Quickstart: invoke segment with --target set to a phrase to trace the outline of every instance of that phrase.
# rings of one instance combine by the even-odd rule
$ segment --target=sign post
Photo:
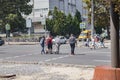
[[[80,25],[80,30],[81,28],[83,32],[83,28],[86,28],[86,26],[85,22],[81,22]]]
[[[10,37],[10,24],[7,23],[5,26],[6,32],[6,38]]]
[[[6,32],[6,37],[9,45],[10,32],[10,28],[11,30],[10,25],[8,22],[5,26]]]
[[[86,25],[85,22],[81,22],[80,25],[80,29],[82,29],[82,32],[85,27],[86,29]],[[82,38],[82,42],[84,46],[84,40]]]
[[[26,18],[26,26],[28,29],[28,34],[30,37],[31,32],[30,29],[32,26],[32,21],[29,17],[27,20]]]

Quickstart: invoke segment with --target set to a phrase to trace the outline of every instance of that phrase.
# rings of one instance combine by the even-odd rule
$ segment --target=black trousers
[[[74,54],[75,47],[75,43],[71,43],[73,44],[70,44],[71,50],[71,54]]]

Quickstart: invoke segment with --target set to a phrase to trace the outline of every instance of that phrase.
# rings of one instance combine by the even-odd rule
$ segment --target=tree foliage
[[[48,17],[47,21],[47,25],[46,23],[47,28],[52,34],[53,35],[70,35],[72,33],[76,35],[78,35],[80,33],[79,24],[81,21],[81,16],[79,11],[76,11],[76,12],[75,16],[70,15],[72,14],[64,15],[66,14],[60,11],[55,7],[53,13],[51,10],[48,15],[48,16],[52,16],[52,19],[49,19]]]
[[[30,0],[0,0],[0,20],[3,22],[1,23],[3,28],[7,21],[8,22],[9,22],[13,30],[14,30],[15,27],[19,28],[20,26],[20,28],[25,26],[22,24],[26,23],[23,21],[25,21],[22,17],[23,14],[26,15],[30,14],[32,11],[32,5],[29,4]]]
[[[109,35],[110,31],[109,33],[110,19],[110,12],[109,14],[110,10],[110,2],[114,4],[115,6],[114,11],[118,13],[119,15],[120,13],[120,7],[119,3],[120,5],[120,0],[93,0],[94,2],[93,1],[94,5],[94,26],[96,30],[97,33],[101,33],[102,32],[102,28],[107,29],[108,37],[110,37],[110,33]],[[88,10],[89,24],[91,21],[91,10],[90,12],[91,6],[91,0],[83,0],[83,2],[85,2],[87,4],[86,9],[88,9]]]

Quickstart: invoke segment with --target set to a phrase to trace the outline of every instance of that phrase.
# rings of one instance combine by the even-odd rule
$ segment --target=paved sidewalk
[[[92,66],[80,65],[60,64],[51,64],[47,63],[35,64],[25,64],[9,63],[0,63],[1,67],[0,65],[0,76],[15,75],[16,75],[16,76],[9,78],[0,78],[0,80],[92,80],[94,71],[94,67]]]

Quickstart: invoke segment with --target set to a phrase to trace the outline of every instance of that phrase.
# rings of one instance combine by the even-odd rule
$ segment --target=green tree
[[[109,11],[109,7],[105,7],[105,2],[104,2],[100,0],[94,0],[94,4],[93,2],[94,6],[94,27],[96,31],[96,33],[101,34],[102,32],[102,28],[105,29],[107,29],[108,34],[110,37],[109,33],[109,29],[110,23],[109,24],[110,18]],[[91,0],[85,0],[83,1],[87,4],[86,9],[88,9],[88,13],[89,23],[91,23]],[[104,17],[105,15],[105,19]]]
[[[68,35],[69,33],[69,35],[74,32],[73,25],[73,18],[71,14],[68,14],[67,18],[66,16],[66,29]]]
[[[81,16],[79,11],[76,11],[76,12],[75,16],[70,15],[72,14],[64,15],[66,14],[60,11],[55,7],[53,13],[51,10],[48,15],[49,16],[53,15],[52,16],[52,21],[51,19],[47,19],[47,29],[54,35],[70,35],[72,33],[76,35],[78,35],[80,32],[79,24],[81,21]]]
[[[48,15],[48,16],[52,16],[52,19],[50,19],[48,18],[46,23],[48,23],[46,25],[48,30],[53,34],[51,35],[64,35],[65,33],[65,26],[66,22],[65,21],[66,17],[64,13],[58,10],[57,7],[55,7],[53,13],[51,10]]]
[[[7,23],[5,22],[9,22],[11,26],[11,27],[16,27],[20,28],[26,26],[22,24],[26,23],[23,21],[25,21],[22,17],[23,14],[26,15],[30,14],[32,11],[32,5],[29,4],[30,0],[0,0],[0,20],[5,23],[2,23],[2,27],[3,26]],[[20,25],[19,27],[17,26]],[[12,28],[14,29],[16,28]]]

